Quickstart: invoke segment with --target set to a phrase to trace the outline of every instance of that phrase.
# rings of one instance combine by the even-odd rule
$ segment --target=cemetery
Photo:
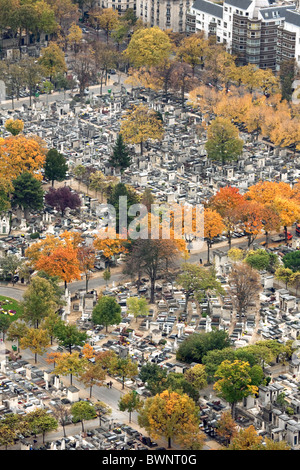
[[[91,166],[109,176],[113,174],[141,194],[148,187],[158,203],[203,204],[221,188],[229,185],[237,187],[242,193],[259,180],[282,181],[294,186],[300,174],[300,153],[291,158],[292,150],[274,148],[267,141],[255,141],[251,135],[241,132],[244,143],[243,155],[237,161],[224,165],[211,162],[207,157],[205,149],[206,135],[201,128],[201,114],[187,102],[184,107],[175,96],[167,100],[159,93],[140,88],[127,89],[121,85],[119,90],[101,96],[91,93],[87,104],[66,100],[49,104],[37,99],[30,108],[23,104],[19,109],[1,111],[2,123],[11,118],[24,120],[24,135],[35,134],[46,142],[48,148],[55,148],[66,156],[68,167],[68,179],[63,183],[79,193],[82,203],[79,210],[66,210],[64,216],[48,206],[42,211],[33,211],[27,219],[20,209],[3,215],[0,221],[0,253],[24,257],[26,248],[36,241],[33,235],[38,233],[41,240],[48,234],[60,235],[65,230],[79,232],[84,238],[86,246],[90,246],[101,225],[102,201],[100,195],[93,193],[75,177],[74,170],[78,165]],[[142,295],[150,299],[150,281],[145,277],[138,286],[134,279],[123,276],[105,285],[101,280],[106,258],[100,257],[91,273],[95,287],[89,289],[68,287],[65,292],[66,304],[63,309],[62,318],[88,333],[90,345],[97,351],[113,350],[122,358],[131,357],[140,367],[147,362],[157,363],[169,372],[182,372],[192,365],[176,361],[176,352],[180,344],[193,333],[209,332],[214,329],[227,331],[235,349],[253,344],[258,340],[275,339],[281,343],[298,338],[300,326],[299,298],[277,283],[273,275],[266,271],[261,271],[261,291],[242,318],[238,318],[230,295],[205,295],[200,303],[191,296],[185,311],[185,290],[172,279],[160,279],[156,285],[155,298],[147,316],[136,319],[127,312],[126,301],[129,297]],[[267,386],[260,386],[258,397],[249,397],[239,404],[237,421],[242,428],[252,423],[261,435],[268,435],[277,441],[284,439],[295,449],[299,449],[300,423],[300,397],[299,393],[300,361],[294,356],[291,361],[267,367],[272,382]],[[46,408],[51,413],[57,401],[67,404],[79,401],[81,391],[75,387],[66,387],[48,370],[42,370],[21,359],[10,360],[1,356],[0,417],[10,412],[25,413],[34,408]],[[121,175],[107,163],[120,128],[120,119],[129,105],[145,102],[163,117],[165,133],[161,142],[147,143],[141,155],[139,146],[132,146],[134,158],[131,166]],[[112,449],[150,449],[151,445],[147,439],[140,440],[139,433],[123,423],[114,423],[114,430],[104,418],[104,426],[98,426],[84,436],[69,436],[59,442],[47,443],[50,450],[73,448],[87,450]],[[100,293],[115,297],[122,309],[122,322],[107,332],[101,327],[91,325],[91,315]],[[209,438],[217,438],[214,426],[227,404],[217,399],[210,389],[201,391],[200,404],[202,428]],[[232,261],[227,254],[226,237],[220,236],[213,246],[212,256],[218,279],[227,292]],[[125,380],[126,390],[135,390],[143,397],[150,396],[147,387],[138,380]],[[283,391],[293,413],[289,416],[277,406],[276,400]],[[189,246],[191,254],[197,253],[197,243],[191,239]],[[122,268],[122,257],[116,260],[114,268]],[[297,250],[298,244],[295,236],[290,250]],[[277,245],[273,251],[279,254],[283,248]],[[28,448],[25,435],[21,446]],[[235,232],[233,239],[240,240],[240,234]],[[113,377],[121,383],[121,377]]]

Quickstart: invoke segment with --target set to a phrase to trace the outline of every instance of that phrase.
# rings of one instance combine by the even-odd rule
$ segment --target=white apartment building
[[[240,65],[251,63],[263,68],[270,68],[275,71],[282,60],[294,56],[300,65],[299,43],[300,23],[300,14],[296,9],[296,5],[290,1],[275,3],[270,0],[224,0],[223,6],[208,0],[195,0],[189,12],[187,20],[187,29],[189,33],[204,31],[206,37],[215,36],[216,42],[225,44],[228,51],[236,56]]]
[[[142,19],[144,23],[150,27],[157,26],[163,30],[171,29],[174,32],[186,32],[186,16],[192,4],[192,0],[136,0],[136,16]]]
[[[125,12],[129,8],[135,11],[136,7],[136,0],[100,0],[99,2],[99,6],[103,8],[112,8],[121,12]]]

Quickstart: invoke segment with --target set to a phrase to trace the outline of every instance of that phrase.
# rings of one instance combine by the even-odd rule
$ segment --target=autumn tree
[[[241,155],[243,147],[243,140],[239,138],[239,133],[237,127],[235,126],[226,118],[219,117],[214,119],[208,128],[207,135],[208,139],[205,145],[207,152],[208,158],[214,161],[220,161],[224,165],[228,161],[236,160]]]
[[[243,230],[248,239],[248,247],[250,248],[257,236],[262,232],[263,228],[264,206],[256,201],[250,201],[246,200],[244,203],[237,207],[234,212],[234,216],[238,222],[239,228]]]
[[[53,148],[48,151],[46,157],[44,165],[44,174],[45,178],[51,181],[52,187],[54,186],[54,181],[62,181],[65,179],[68,168],[67,162],[65,157],[61,153],[56,150],[58,149]]]
[[[103,385],[106,375],[106,373],[102,366],[102,364],[96,361],[94,363],[90,362],[87,365],[82,372],[79,377],[79,381],[83,383],[85,387],[89,387],[90,391],[90,399],[92,396],[92,388],[94,385],[101,386]]]
[[[221,215],[216,211],[209,208],[205,208],[204,213],[204,236],[206,240],[207,244],[207,264],[210,264],[210,250],[214,238],[219,235],[225,230],[225,226],[223,223]]]
[[[205,370],[205,366],[202,364],[197,364],[192,367],[188,369],[185,371],[184,375],[187,381],[197,390],[204,389],[207,385],[207,375]]]
[[[178,47],[176,51],[176,55],[178,60],[188,63],[192,68],[193,76],[195,72],[195,67],[198,65],[203,64],[203,57],[205,53],[208,44],[201,33],[197,33],[187,37],[183,38]]]
[[[38,62],[41,66],[46,76],[50,78],[51,82],[55,76],[60,73],[65,73],[67,70],[64,53],[60,47],[55,43],[50,43],[46,48],[41,49],[41,55]]]
[[[93,247],[85,246],[80,246],[78,249],[77,255],[79,262],[79,268],[82,273],[84,273],[86,280],[86,291],[88,291],[88,286],[89,276],[91,271],[94,267],[95,263],[95,251]]]
[[[47,349],[50,345],[50,337],[48,331],[40,328],[39,329],[35,328],[29,328],[26,332],[25,336],[20,339],[20,345],[21,349],[25,349],[29,348],[35,357],[35,363],[37,363],[37,354],[43,354]]]
[[[194,401],[185,394],[180,394],[176,392],[171,392],[167,390],[153,397],[148,398],[144,403],[143,407],[140,411],[138,417],[138,422],[140,426],[144,427],[149,434],[155,438],[162,437],[168,439],[168,448],[171,448],[172,439],[176,440],[188,434],[191,425],[198,426],[198,410]]]
[[[242,194],[240,194],[238,188],[229,186],[223,187],[225,188],[220,188],[214,196],[210,198],[209,203],[209,207],[219,213],[221,217],[227,233],[228,244],[230,250],[231,246],[232,234],[236,226],[237,221],[235,216],[237,208],[244,202],[244,198]]]
[[[15,136],[19,134],[23,131],[24,126],[24,122],[22,120],[18,119],[8,119],[5,123],[5,129],[9,132],[14,136]]]
[[[225,400],[231,405],[231,412],[233,419],[235,416],[235,405],[244,398],[250,395],[254,395],[258,390],[258,388],[252,384],[250,373],[250,367],[248,362],[236,360],[232,362],[228,361],[223,361],[218,368],[215,375],[217,380],[214,385],[214,390]]]
[[[292,269],[285,267],[278,267],[275,272],[275,277],[276,279],[285,283],[285,284],[286,289],[288,285],[292,278],[293,274],[293,273]]]
[[[77,52],[78,53],[81,41],[83,39],[83,35],[82,30],[76,23],[72,23],[72,24],[69,30],[69,35],[68,33],[67,39],[69,44],[73,49],[76,57]]]
[[[101,29],[105,32],[106,38],[107,43],[108,43],[109,37],[113,30],[117,28],[119,21],[118,12],[112,8],[106,8],[101,11],[101,14],[99,18],[99,25]]]
[[[106,331],[108,331],[108,325],[118,325],[121,321],[121,308],[115,299],[109,296],[101,296],[93,309],[92,315],[92,319],[93,323],[99,325],[103,325],[106,327]]]
[[[171,50],[171,43],[167,33],[166,33],[156,26],[149,28],[143,28],[136,30],[132,36],[128,46],[124,53],[131,63],[137,68],[144,66],[149,67],[158,65],[163,60],[169,57]]]
[[[139,144],[141,154],[143,154],[143,144],[150,140],[161,140],[164,133],[163,125],[161,121],[154,110],[150,109],[145,105],[141,104],[139,105],[135,105],[125,113],[125,115],[121,122],[120,134],[121,134],[125,142],[131,144]]]
[[[238,431],[237,423],[233,420],[232,416],[230,411],[226,411],[224,412],[223,412],[220,418],[217,422],[216,432],[218,436],[220,436],[225,442],[225,446],[228,446],[233,438],[237,435]]]
[[[45,202],[52,207],[60,211],[62,216],[64,216],[65,210],[69,209],[73,210],[79,208],[81,205],[81,200],[77,192],[73,191],[67,186],[63,186],[56,189],[51,187],[48,192],[45,196]]]
[[[262,450],[262,440],[263,440],[262,436],[258,435],[253,425],[252,425],[247,428],[239,430],[236,435],[232,439],[230,445],[228,446],[228,450],[240,450],[238,451],[245,450],[249,451],[252,450]]]
[[[0,140],[0,168],[2,177],[9,181],[15,179],[23,173],[28,172],[30,173],[40,180],[42,179],[42,175],[41,171],[44,165],[45,159],[46,157],[44,149],[41,144],[34,138],[25,136],[21,134],[20,135],[8,137]]]
[[[80,358],[78,351],[71,353],[62,353],[56,357],[56,363],[55,367],[53,371],[55,374],[65,376],[70,375],[70,382],[72,386],[72,380],[74,376],[78,377],[83,372],[86,365],[86,358]]]
[[[89,85],[94,75],[95,66],[94,55],[91,47],[86,47],[85,49],[83,48],[77,55],[75,63],[73,69],[79,83],[79,91],[81,99],[84,97],[84,91]]]
[[[229,286],[230,288],[228,292],[232,299],[239,317],[246,313],[248,307],[257,297],[262,288],[261,285],[260,276],[257,271],[252,268],[244,263],[235,263],[232,267],[228,280]]]
[[[77,257],[77,251],[70,246],[65,247],[63,246],[57,246],[49,255],[43,254],[40,256],[36,263],[37,270],[43,270],[51,276],[58,276],[65,284],[65,288],[67,288],[67,283],[71,282],[74,280],[81,280],[79,265],[79,261]]]

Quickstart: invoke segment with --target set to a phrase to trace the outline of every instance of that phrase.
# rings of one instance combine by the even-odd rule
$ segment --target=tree
[[[22,120],[18,119],[8,119],[5,123],[5,129],[9,132],[14,136],[15,136],[19,134],[23,131],[24,126],[24,122]]]
[[[87,48],[86,50],[82,49],[79,54],[77,54],[76,60],[73,68],[74,72],[79,83],[79,89],[80,97],[83,98],[85,89],[88,87],[94,75],[95,64],[94,61],[94,56],[91,49]]]
[[[296,272],[292,274],[289,280],[289,284],[296,289],[296,295],[297,297],[298,290],[300,286],[300,272]]]
[[[23,68],[24,72],[24,82],[29,90],[30,107],[32,104],[32,95],[37,91],[37,86],[41,83],[43,75],[43,69],[41,65],[32,57],[26,57],[22,59],[21,64]]]
[[[99,25],[101,29],[105,32],[106,38],[107,43],[108,43],[109,37],[112,31],[116,29],[119,23],[119,19],[117,11],[112,8],[106,8],[101,11],[101,14],[99,18]]]
[[[104,382],[106,376],[106,372],[103,368],[101,363],[95,361],[95,363],[89,362],[80,376],[79,379],[84,385],[85,387],[89,387],[90,389],[90,399],[92,396],[92,387],[95,385],[102,386]]]
[[[217,435],[224,439],[225,441],[225,446],[228,446],[233,438],[236,437],[236,436],[238,432],[238,428],[236,423],[233,419],[230,411],[226,411],[224,412],[223,412],[220,418],[217,422],[217,426],[216,431]]]
[[[279,76],[281,85],[281,89],[282,99],[285,100],[290,101],[292,97],[293,89],[293,84],[295,77],[297,69],[296,60],[294,58],[290,59],[282,60],[280,64],[280,72]]]
[[[188,302],[191,295],[199,302],[202,300],[206,292],[210,291],[218,293],[224,292],[220,283],[216,278],[214,269],[201,267],[190,263],[185,263],[182,267],[182,273],[177,277],[177,281],[180,286],[182,286],[185,292],[185,313],[187,310]]]
[[[43,270],[51,276],[58,276],[65,284],[65,289],[67,288],[67,284],[72,281],[81,279],[79,265],[79,261],[77,257],[77,251],[70,246],[58,246],[49,254],[41,254],[36,263],[36,268],[39,270]]]
[[[260,271],[268,269],[270,265],[270,258],[269,254],[266,250],[262,249],[257,249],[259,250],[254,250],[248,251],[247,255],[245,258],[245,262],[251,267]]]
[[[139,378],[145,385],[152,395],[157,395],[155,394],[160,393],[166,389],[166,383],[167,373],[165,369],[161,368],[158,364],[147,362],[141,368],[139,372]]]
[[[49,281],[38,276],[34,276],[30,285],[23,295],[23,300],[22,305],[23,309],[22,318],[27,322],[32,324],[36,328],[38,328],[40,321],[57,310],[58,306],[55,292],[53,286]]]
[[[125,385],[125,380],[128,379],[132,379],[136,376],[138,375],[138,365],[130,359],[128,358],[121,358],[117,356],[116,356],[111,359],[111,360],[109,364],[108,371],[110,375],[116,375],[122,378],[122,389],[124,389]]]
[[[52,416],[47,413],[47,410],[41,409],[32,412],[27,415],[25,419],[29,426],[29,430],[36,435],[42,433],[43,439],[43,444],[45,441],[45,436],[46,432],[52,431],[57,429],[58,425],[57,420]]]
[[[15,283],[15,279],[14,279],[17,272],[22,263],[21,259],[16,255],[12,254],[6,254],[6,256],[1,257],[0,260],[0,266],[5,277],[9,275],[10,275],[12,284],[14,285]]]
[[[3,341],[5,340],[5,336],[11,324],[11,321],[7,315],[1,315],[0,318],[0,332],[2,333],[2,337]]]
[[[205,207],[204,214],[204,236],[207,242],[207,264],[210,264],[210,249],[212,245],[213,238],[221,234],[225,230],[225,226],[223,223],[222,218],[219,213],[215,211]]]
[[[280,281],[283,281],[285,284],[286,288],[291,279],[293,275],[293,270],[292,270],[289,268],[282,267],[278,267],[275,272],[275,278]]]
[[[230,287],[229,294],[232,299],[239,317],[246,313],[248,307],[257,297],[262,288],[259,274],[250,266],[244,263],[235,263],[232,267],[231,271],[229,275],[228,282]]]
[[[24,210],[25,218],[28,218],[28,210],[37,210],[42,209],[43,205],[43,199],[44,193],[41,182],[34,177],[30,172],[24,172],[13,181],[12,206],[16,207],[20,207]]]
[[[88,287],[89,275],[95,264],[95,251],[93,247],[85,246],[80,246],[78,249],[77,255],[79,262],[79,270],[85,274],[86,282],[86,291],[88,291]]]
[[[75,57],[79,50],[79,46],[83,38],[83,35],[82,30],[76,23],[72,23],[72,24],[69,30],[69,33],[67,37],[68,42],[73,48],[75,53]]]
[[[39,329],[35,328],[29,328],[26,332],[25,336],[20,339],[20,345],[21,349],[25,349],[29,348],[35,356],[35,363],[37,363],[37,354],[43,354],[50,345],[50,337],[48,331],[40,328]]]
[[[94,407],[97,415],[98,415],[99,419],[99,424],[101,427],[102,423],[102,417],[106,415],[110,415],[112,413],[112,409],[105,403],[101,401],[96,401],[98,402],[94,403]]]
[[[108,325],[115,325],[121,323],[121,307],[113,297],[105,296],[101,296],[96,305],[93,309],[92,315],[92,319],[93,323],[99,325],[103,325],[106,327],[106,331],[108,331]]]
[[[10,181],[14,180],[24,173],[29,173],[36,177],[36,179],[42,180],[41,168],[43,168],[45,160],[45,154],[44,149],[40,143],[33,136],[28,137],[21,134],[16,136],[11,136],[0,140],[0,165],[1,175],[6,181]]]
[[[235,187],[228,186],[221,188],[209,201],[209,207],[219,213],[225,226],[227,233],[227,237],[229,246],[229,250],[231,247],[232,233],[236,226],[235,212],[238,207],[244,202],[244,197],[239,193],[239,189]]]
[[[248,362],[236,360],[232,362],[227,361],[222,362],[218,368],[215,375],[217,379],[214,385],[214,390],[216,390],[220,397],[226,400],[231,406],[232,417],[235,418],[235,404],[251,394],[253,395],[258,392],[258,388],[252,384],[250,373],[250,367]]]
[[[142,404],[142,401],[141,401],[139,396],[135,390],[134,390],[130,392],[129,392],[121,397],[118,403],[119,410],[122,411],[128,411],[129,415],[129,423],[131,423],[131,416],[133,411],[137,411],[141,408]]]
[[[111,273],[109,269],[105,269],[103,272],[103,279],[105,280],[106,284],[107,285],[111,277]]]
[[[69,349],[70,355],[72,351],[72,347],[77,346],[83,346],[87,339],[87,333],[79,330],[76,326],[77,325],[67,324],[64,322],[58,322],[54,329],[54,334],[59,344],[60,345]]]
[[[189,64],[192,68],[194,75],[195,71],[195,67],[198,65],[203,64],[203,57],[205,53],[207,47],[207,43],[204,39],[202,33],[193,34],[192,35],[182,39],[176,51],[176,55],[178,59]]]
[[[89,402],[85,401],[80,401],[72,404],[71,408],[71,412],[73,419],[73,421],[80,421],[82,424],[82,432],[84,432],[84,420],[94,419],[97,415],[93,404]]]
[[[62,216],[63,216],[67,208],[73,210],[79,208],[81,205],[81,200],[78,194],[70,189],[69,187],[65,186],[55,189],[51,187],[48,192],[45,196],[45,202],[52,207],[60,211]]]
[[[38,62],[42,68],[46,76],[50,78],[51,82],[57,74],[67,72],[67,68],[65,60],[64,52],[62,50],[58,45],[54,43],[50,43],[47,47],[41,50],[41,55]]]
[[[263,205],[255,201],[247,200],[245,202],[236,208],[234,216],[239,223],[240,228],[244,230],[245,235],[247,235],[248,239],[248,248],[252,245],[257,236],[262,232],[264,225],[263,226],[264,209]]]
[[[194,401],[185,394],[180,394],[176,392],[165,390],[161,394],[157,394],[155,397],[151,397],[146,400],[138,415],[138,421],[139,425],[145,428],[153,438],[163,437],[168,440],[168,448],[170,448],[173,437],[175,440],[188,434],[191,425],[198,426],[198,409],[196,406]]]
[[[228,161],[236,160],[241,155],[243,147],[243,140],[238,137],[238,129],[226,118],[219,117],[214,119],[208,128],[207,135],[208,139],[205,145],[207,152],[208,158],[214,161],[221,161],[223,166]]]
[[[185,104],[185,97],[187,92],[194,88],[197,82],[193,75],[193,71],[192,67],[188,64],[183,62],[179,62],[176,66],[173,67],[172,74],[170,80],[170,85],[173,91],[179,91],[181,100],[181,105],[183,110]]]
[[[67,376],[65,375],[70,375],[70,382],[72,386],[72,382],[73,376],[77,377],[81,375],[86,365],[87,360],[84,358],[80,358],[78,351],[72,353],[62,353],[56,356],[56,364],[53,372],[58,375]]]
[[[300,271],[300,252],[298,251],[294,251],[288,253],[283,256],[282,260],[285,268],[287,268],[291,269],[294,273]]]
[[[204,389],[207,385],[207,375],[205,370],[205,366],[202,364],[197,364],[191,368],[186,370],[184,375],[185,375],[186,380],[197,390]]]
[[[133,188],[120,182],[113,187],[110,194],[107,198],[107,202],[115,208],[116,214],[115,222],[116,224],[116,230],[118,234],[123,235],[123,231],[126,231],[127,235],[127,226],[123,228],[120,222],[120,215],[122,215],[124,220],[124,215],[123,210],[125,209],[128,215],[129,208],[135,204],[139,204],[139,198],[137,194]],[[134,218],[134,216],[127,215],[127,225],[129,225]],[[126,208],[121,205],[121,197],[126,197]]]
[[[253,425],[252,425],[245,429],[240,429],[236,435],[233,438],[229,446],[228,445],[228,450],[240,450],[238,451],[245,450],[262,450],[262,436],[258,435]]]
[[[136,30],[132,36],[128,46],[124,53],[131,63],[137,68],[144,66],[149,67],[158,65],[163,60],[169,57],[171,50],[171,43],[167,34],[158,27],[153,27],[151,28],[144,28]]]
[[[177,360],[189,363],[195,362],[202,363],[202,359],[209,351],[216,350],[222,350],[230,346],[230,341],[227,332],[223,331],[212,330],[211,332],[205,333],[196,333],[192,334],[186,339],[181,343],[176,353],[176,358]]]
[[[120,170],[122,174],[123,173],[125,169],[129,167],[131,164],[131,158],[130,158],[128,150],[125,144],[124,145],[122,134],[118,134],[118,136],[115,145],[113,149],[113,154],[109,161],[109,163],[112,167],[121,169]]]
[[[45,162],[44,167],[44,174],[45,178],[51,181],[53,188],[54,184],[54,181],[62,181],[65,179],[68,168],[67,162],[65,157],[54,148],[48,151]]]
[[[121,122],[120,134],[121,134],[125,142],[132,144],[139,144],[141,154],[143,154],[143,144],[149,140],[161,140],[164,133],[163,125],[161,121],[157,116],[155,111],[142,104],[138,105],[135,105],[125,113],[125,115]]]
[[[127,300],[127,313],[133,315],[137,322],[137,320],[139,316],[147,316],[149,312],[149,307],[146,298],[142,297],[141,298],[135,297],[129,297]]]

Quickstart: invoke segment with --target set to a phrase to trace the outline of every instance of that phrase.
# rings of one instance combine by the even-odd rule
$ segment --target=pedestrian
[[[110,388],[112,388],[112,381],[110,381],[109,384]]]
[[[202,266],[202,259],[200,257],[200,263]]]

